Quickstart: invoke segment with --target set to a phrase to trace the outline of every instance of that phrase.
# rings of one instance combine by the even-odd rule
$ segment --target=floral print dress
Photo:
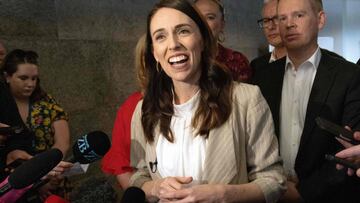
[[[54,144],[54,129],[52,125],[54,121],[60,120],[64,120],[68,121],[68,115],[63,109],[56,101],[53,97],[48,94],[47,93],[46,97],[38,101],[36,101],[30,104],[29,112],[29,116],[27,121],[27,125],[32,132],[33,132],[35,137],[33,145],[33,148],[36,154],[37,153],[50,149]]]

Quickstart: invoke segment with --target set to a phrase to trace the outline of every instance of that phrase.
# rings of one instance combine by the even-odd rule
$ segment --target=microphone
[[[130,187],[126,189],[123,195],[120,203],[145,203],[145,192],[141,189],[137,187]]]
[[[0,184],[0,202],[4,202],[8,203],[16,201],[23,194],[31,187],[33,183],[37,181],[44,176],[56,166],[61,160],[63,156],[62,152],[58,149],[53,149],[43,152],[35,156],[31,159],[25,162],[15,169],[13,173],[11,173],[7,179]]]
[[[20,126],[14,126],[10,127],[0,127],[0,135],[6,135],[21,134],[24,130],[24,128]]]
[[[72,147],[73,151],[73,156],[68,159],[67,161],[73,163],[78,162],[81,164],[86,164],[91,163],[100,159],[105,155],[110,148],[111,144],[109,139],[108,137],[104,132],[100,131],[93,131],[80,137]]]
[[[79,162],[81,164],[88,164],[96,161],[102,158],[107,152],[110,148],[110,141],[108,137],[104,132],[100,131],[93,131],[82,136],[75,142],[72,148],[73,154],[73,156],[72,156],[65,160],[65,161],[73,163]],[[48,183],[49,179],[45,179],[35,183],[32,187],[31,190],[36,190],[38,189],[47,183]]]

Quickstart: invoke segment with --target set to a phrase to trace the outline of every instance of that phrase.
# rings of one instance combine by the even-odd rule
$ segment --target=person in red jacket
[[[144,54],[145,34],[139,40],[136,46],[135,51],[135,64],[137,75],[138,82],[141,90],[133,93],[128,97],[122,105],[118,109],[112,133],[112,145],[110,149],[107,154],[103,157],[102,162],[102,171],[105,173],[115,175],[117,180],[119,184],[122,189],[127,189],[129,180],[133,170],[130,166],[130,154],[131,124],[131,119],[134,111],[137,104],[142,98],[142,92],[147,83],[144,66],[142,63],[138,63],[138,61],[143,61]]]

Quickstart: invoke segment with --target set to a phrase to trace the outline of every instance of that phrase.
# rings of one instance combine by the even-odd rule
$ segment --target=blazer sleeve
[[[267,202],[276,202],[286,190],[285,177],[283,173],[282,161],[279,155],[278,142],[275,134],[272,116],[269,108],[258,87],[257,86],[253,86],[252,90],[255,90],[255,96],[249,101],[246,119],[247,123],[247,139],[246,137],[247,145],[247,150],[246,148],[247,158],[248,176],[250,181],[258,185],[263,193]]]
[[[131,176],[130,181],[130,185],[141,188],[144,183],[152,180],[146,162],[146,142],[141,123],[141,111],[142,101],[140,101],[137,106],[133,115],[131,125],[131,138],[130,159],[130,163],[131,167],[135,168],[136,172]]]

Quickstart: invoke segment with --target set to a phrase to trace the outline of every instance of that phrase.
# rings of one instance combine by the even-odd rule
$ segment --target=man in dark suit
[[[250,65],[253,69],[256,74],[256,70],[267,65],[267,64],[272,62],[285,56],[286,54],[286,49],[281,39],[279,31],[277,15],[277,10],[276,12],[277,4],[277,0],[265,0],[263,7],[262,14],[262,19],[258,20],[259,27],[263,30],[265,36],[269,44],[273,46],[274,48],[272,52],[254,59],[251,61]]]
[[[346,171],[337,171],[334,163],[325,160],[325,154],[334,154],[343,148],[339,142],[330,134],[317,127],[314,119],[319,116],[339,124],[348,126],[355,130],[360,130],[360,69],[354,64],[332,56],[326,51],[320,49],[317,43],[318,32],[325,25],[325,16],[321,0],[279,0],[278,10],[280,34],[288,52],[287,56],[270,64],[256,73],[253,82],[259,86],[271,109],[275,123],[276,132],[279,136],[280,153],[284,160],[284,168],[288,178],[288,190],[281,201],[286,202],[360,202],[360,181],[353,177],[347,176]]]

